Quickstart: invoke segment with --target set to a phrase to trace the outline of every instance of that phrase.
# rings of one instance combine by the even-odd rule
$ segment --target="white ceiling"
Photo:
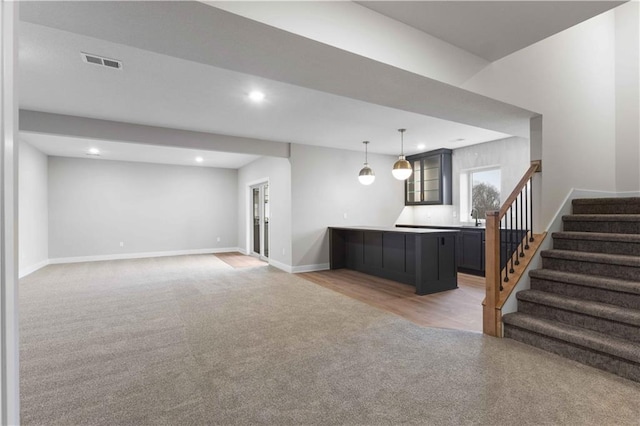
[[[26,109],[157,126],[346,149],[360,150],[362,140],[370,140],[371,152],[397,154],[399,146],[398,128],[406,126],[407,153],[419,152],[418,144],[425,144],[426,148],[457,147],[508,137],[506,134],[377,105],[210,66],[29,23],[23,22],[20,29],[20,107]],[[110,69],[82,62],[80,51],[117,59],[123,62],[123,70]],[[264,103],[256,104],[247,99],[247,94],[254,89],[261,89],[267,95]]]
[[[625,2],[612,0],[602,1],[589,0],[555,1],[539,1],[357,1],[356,3],[429,34],[492,62],[564,30]]]
[[[370,152],[398,154],[399,137],[396,128],[406,128],[405,145],[407,154],[443,147],[454,148],[505,137],[509,134],[435,118],[440,108],[457,117],[476,115],[476,123],[495,122],[501,127],[515,117],[526,120],[530,112],[406,73],[401,86],[392,79],[379,77],[399,72],[383,66],[374,69],[362,58],[258,24],[213,8],[204,8],[190,2],[145,4],[97,2],[37,3],[28,2],[21,9],[35,22],[46,22],[46,26],[27,22],[20,22],[19,53],[20,107],[24,109],[244,137],[355,150],[362,150],[362,140],[370,140]],[[40,137],[29,136],[40,145],[45,144],[53,155],[69,155],[73,149],[86,149],[86,142],[62,137],[47,145]],[[123,61],[123,70],[102,68],[82,62],[80,51]],[[266,101],[259,105],[250,103],[245,96],[254,88],[266,92]],[[137,146],[126,153],[120,150],[121,160],[130,154],[133,162],[145,157]],[[230,168],[245,161],[239,156],[224,164]],[[347,76],[349,66],[370,66]],[[397,10],[411,10],[410,2],[400,2]],[[414,87],[427,91],[431,95],[425,98]],[[381,95],[370,89],[380,84]],[[167,156],[160,150],[157,154],[158,161]],[[156,21],[146,19],[151,10]],[[356,88],[357,82],[368,78],[367,82]],[[110,147],[114,154],[122,143]]]

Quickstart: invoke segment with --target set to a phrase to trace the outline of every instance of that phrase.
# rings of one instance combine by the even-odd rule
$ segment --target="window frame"
[[[471,214],[473,208],[473,174],[491,171],[497,170],[500,174],[500,186],[498,188],[500,195],[500,203],[502,203],[503,196],[502,191],[502,169],[500,165],[493,165],[466,169],[460,172],[460,222],[474,222],[475,220]],[[485,217],[479,217],[479,221],[485,222]]]

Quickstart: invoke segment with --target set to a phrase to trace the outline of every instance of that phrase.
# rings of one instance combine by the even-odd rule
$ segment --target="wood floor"
[[[224,262],[237,269],[241,268],[245,268],[262,266],[266,266],[269,264],[263,261],[256,257],[245,255],[241,253],[237,252],[229,252],[225,253],[219,253],[214,255]]]
[[[415,289],[411,286],[346,269],[303,273],[297,275],[317,284],[381,309],[394,313],[422,326],[482,332],[482,301],[485,295],[485,285],[484,278],[458,273],[458,289],[443,292],[430,295],[419,296],[414,293]]]
[[[484,278],[458,273],[458,289],[424,296],[416,296],[415,289],[411,286],[346,269],[303,273],[297,275],[307,280],[378,308],[391,312],[422,326],[482,332],[482,301],[485,295],[485,285]],[[218,258],[236,269],[264,266],[268,264],[255,257],[244,255],[238,252],[215,254]]]

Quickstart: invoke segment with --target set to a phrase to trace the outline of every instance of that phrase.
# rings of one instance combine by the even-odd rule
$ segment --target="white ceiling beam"
[[[471,53],[424,32],[351,1],[222,1],[216,0],[203,2],[209,5],[313,40],[446,83],[459,86],[487,66],[489,62]],[[405,9],[415,2],[403,2],[398,9]]]
[[[81,117],[26,110],[20,110],[20,131],[73,137],[161,146],[258,155],[285,158],[289,158],[290,152],[290,143],[208,133],[159,127]]]

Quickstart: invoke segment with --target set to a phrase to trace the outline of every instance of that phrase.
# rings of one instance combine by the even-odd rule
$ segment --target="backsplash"
[[[458,207],[455,205],[438,205],[436,206],[405,206],[405,207],[396,221],[396,224],[425,225],[457,225],[461,222],[458,212]],[[462,221],[471,222],[474,220],[470,217],[462,218]],[[453,216],[455,211],[456,217]]]

